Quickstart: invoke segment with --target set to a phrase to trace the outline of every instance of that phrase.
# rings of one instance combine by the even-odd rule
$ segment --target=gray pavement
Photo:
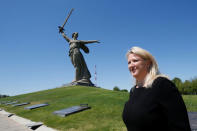
[[[0,114],[0,130],[3,131],[33,131],[29,129],[23,125],[20,124],[15,121],[4,115]]]
[[[31,130],[40,131],[58,131],[55,129],[51,128],[44,125],[43,124],[42,122],[34,122],[30,120],[23,118],[11,113],[5,111],[0,109],[0,131],[33,131]]]
[[[188,112],[189,119],[192,131],[197,131],[197,112]]]

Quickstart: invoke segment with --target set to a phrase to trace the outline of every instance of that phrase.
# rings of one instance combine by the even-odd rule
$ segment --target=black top
[[[125,103],[125,105],[122,116],[123,116],[123,120],[128,130],[129,131],[191,131],[187,112],[184,102],[182,98],[182,97],[173,83],[169,80],[163,77],[158,77],[153,83],[151,88],[146,88],[142,87],[136,88],[136,86],[132,88],[130,92],[130,96],[129,100]]]

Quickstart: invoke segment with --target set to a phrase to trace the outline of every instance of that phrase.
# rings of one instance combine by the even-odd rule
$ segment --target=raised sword
[[[74,9],[75,8],[72,8],[65,20],[62,26],[58,26],[59,30],[59,34],[61,32],[63,32],[65,24],[66,24],[68,20]]]

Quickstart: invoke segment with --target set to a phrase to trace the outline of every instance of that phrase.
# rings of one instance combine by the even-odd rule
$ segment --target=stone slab
[[[9,103],[12,101],[1,101],[0,104],[4,104]]]
[[[26,107],[23,109],[29,109],[30,110],[42,107],[48,106],[50,104],[46,103],[42,103],[44,104],[38,104]]]
[[[15,106],[13,107],[20,106],[27,105],[31,103],[29,102],[25,102],[27,103],[21,103],[12,105]]]
[[[86,103],[85,105],[75,106],[74,106],[67,108],[57,111],[53,112],[53,114],[60,115],[58,116],[64,117],[69,115],[75,113],[85,110],[92,108],[88,106],[87,105]]]
[[[4,105],[12,105],[18,103],[18,101],[15,101],[7,103]]]

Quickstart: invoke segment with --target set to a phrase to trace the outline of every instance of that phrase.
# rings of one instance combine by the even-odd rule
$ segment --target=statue
[[[90,81],[91,75],[89,71],[84,58],[80,50],[81,48],[85,53],[89,53],[89,49],[88,48],[85,44],[94,43],[101,43],[97,40],[87,40],[89,41],[80,40],[76,39],[78,38],[78,32],[74,32],[72,35],[72,38],[74,39],[70,39],[64,32],[64,28],[63,28],[69,17],[72,12],[73,8],[64,23],[63,26],[59,26],[59,33],[61,33],[61,34],[69,44],[69,56],[73,65],[75,69],[75,79],[70,83],[73,85],[81,85],[94,86],[94,84],[92,84],[91,79]]]

